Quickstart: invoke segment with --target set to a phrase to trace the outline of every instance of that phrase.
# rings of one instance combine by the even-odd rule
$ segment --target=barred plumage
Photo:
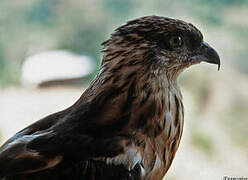
[[[99,73],[77,102],[66,110],[51,115],[31,125],[18,133],[4,144],[0,150],[0,176],[9,179],[120,179],[144,179],[157,180],[162,179],[168,170],[172,162],[179,145],[183,129],[184,113],[181,93],[176,81],[177,76],[188,66],[205,61],[219,65],[220,61],[218,55],[210,46],[203,42],[202,34],[192,25],[179,20],[155,16],[149,16],[131,21],[120,27],[111,35],[110,39],[103,43],[103,59]]]

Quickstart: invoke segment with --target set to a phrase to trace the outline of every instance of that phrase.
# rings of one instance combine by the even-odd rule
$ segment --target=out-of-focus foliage
[[[191,137],[191,141],[192,141],[191,143],[195,146],[200,149],[209,156],[211,156],[213,154],[214,150],[214,142],[212,138],[207,134],[205,134],[200,131],[198,131],[194,130],[193,132],[192,130]]]
[[[239,11],[239,7],[248,6],[248,0],[198,0],[175,1],[169,0],[168,1],[160,0],[151,2],[138,0],[109,0],[103,1],[99,0],[85,1],[46,0],[28,1],[21,0],[17,1],[2,0],[0,8],[0,86],[16,83],[18,83],[19,71],[21,65],[25,57],[45,50],[58,49],[63,49],[70,50],[77,53],[90,55],[95,58],[98,63],[101,59],[100,50],[100,44],[114,29],[128,20],[138,16],[151,15],[151,14],[172,16],[180,18],[192,16],[206,26],[221,26],[225,32],[232,34],[241,47],[232,50],[234,52],[229,52],[232,59],[236,59],[234,63],[235,67],[240,68],[243,72],[248,72],[248,62],[243,60],[247,57],[248,46],[245,46],[248,37],[247,24],[243,25],[241,20],[237,22],[230,11]]]
[[[247,116],[244,114],[247,114],[247,107],[248,109],[247,102],[243,99],[235,99],[234,102],[230,102],[230,106],[228,110],[223,113],[222,118],[223,127],[226,129],[235,144],[243,147],[248,148],[247,131],[248,123]]]
[[[214,24],[219,24],[223,23],[224,18],[222,17],[223,15],[223,11],[227,8],[231,7],[232,6],[244,4],[248,2],[247,0],[204,0],[186,0],[188,4],[188,5],[192,7],[192,13],[196,16],[207,22],[205,23]]]

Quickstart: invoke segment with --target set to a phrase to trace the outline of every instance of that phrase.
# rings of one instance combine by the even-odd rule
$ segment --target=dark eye
[[[171,48],[178,48],[182,46],[183,45],[183,41],[181,36],[171,36],[169,39],[169,44]]]

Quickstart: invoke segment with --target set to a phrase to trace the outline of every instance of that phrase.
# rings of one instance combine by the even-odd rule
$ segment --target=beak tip
[[[214,64],[217,64],[218,66],[218,71],[220,71],[220,64],[221,66],[220,58],[218,54],[208,43],[204,42],[203,45],[203,61]]]
[[[220,71],[221,62],[220,59],[219,55],[218,55],[216,51],[216,55],[215,58],[216,56],[216,61],[215,62],[218,66],[218,71]]]
[[[218,65],[218,71],[220,71],[220,62]]]

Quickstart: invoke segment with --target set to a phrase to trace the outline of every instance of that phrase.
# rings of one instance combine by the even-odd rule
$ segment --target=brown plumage
[[[183,129],[183,119],[184,113],[181,93],[176,81],[177,77],[186,67],[204,61],[220,65],[220,60],[216,52],[207,43],[203,42],[203,35],[193,25],[179,20],[155,16],[148,16],[131,21],[117,29],[108,40],[103,43],[103,60],[98,74],[77,102],[66,110],[51,115],[40,120],[19,132],[5,143],[0,150],[0,177],[7,179],[85,179],[89,180],[98,179],[143,179],[158,180],[163,178],[170,166],[178,148]]]

